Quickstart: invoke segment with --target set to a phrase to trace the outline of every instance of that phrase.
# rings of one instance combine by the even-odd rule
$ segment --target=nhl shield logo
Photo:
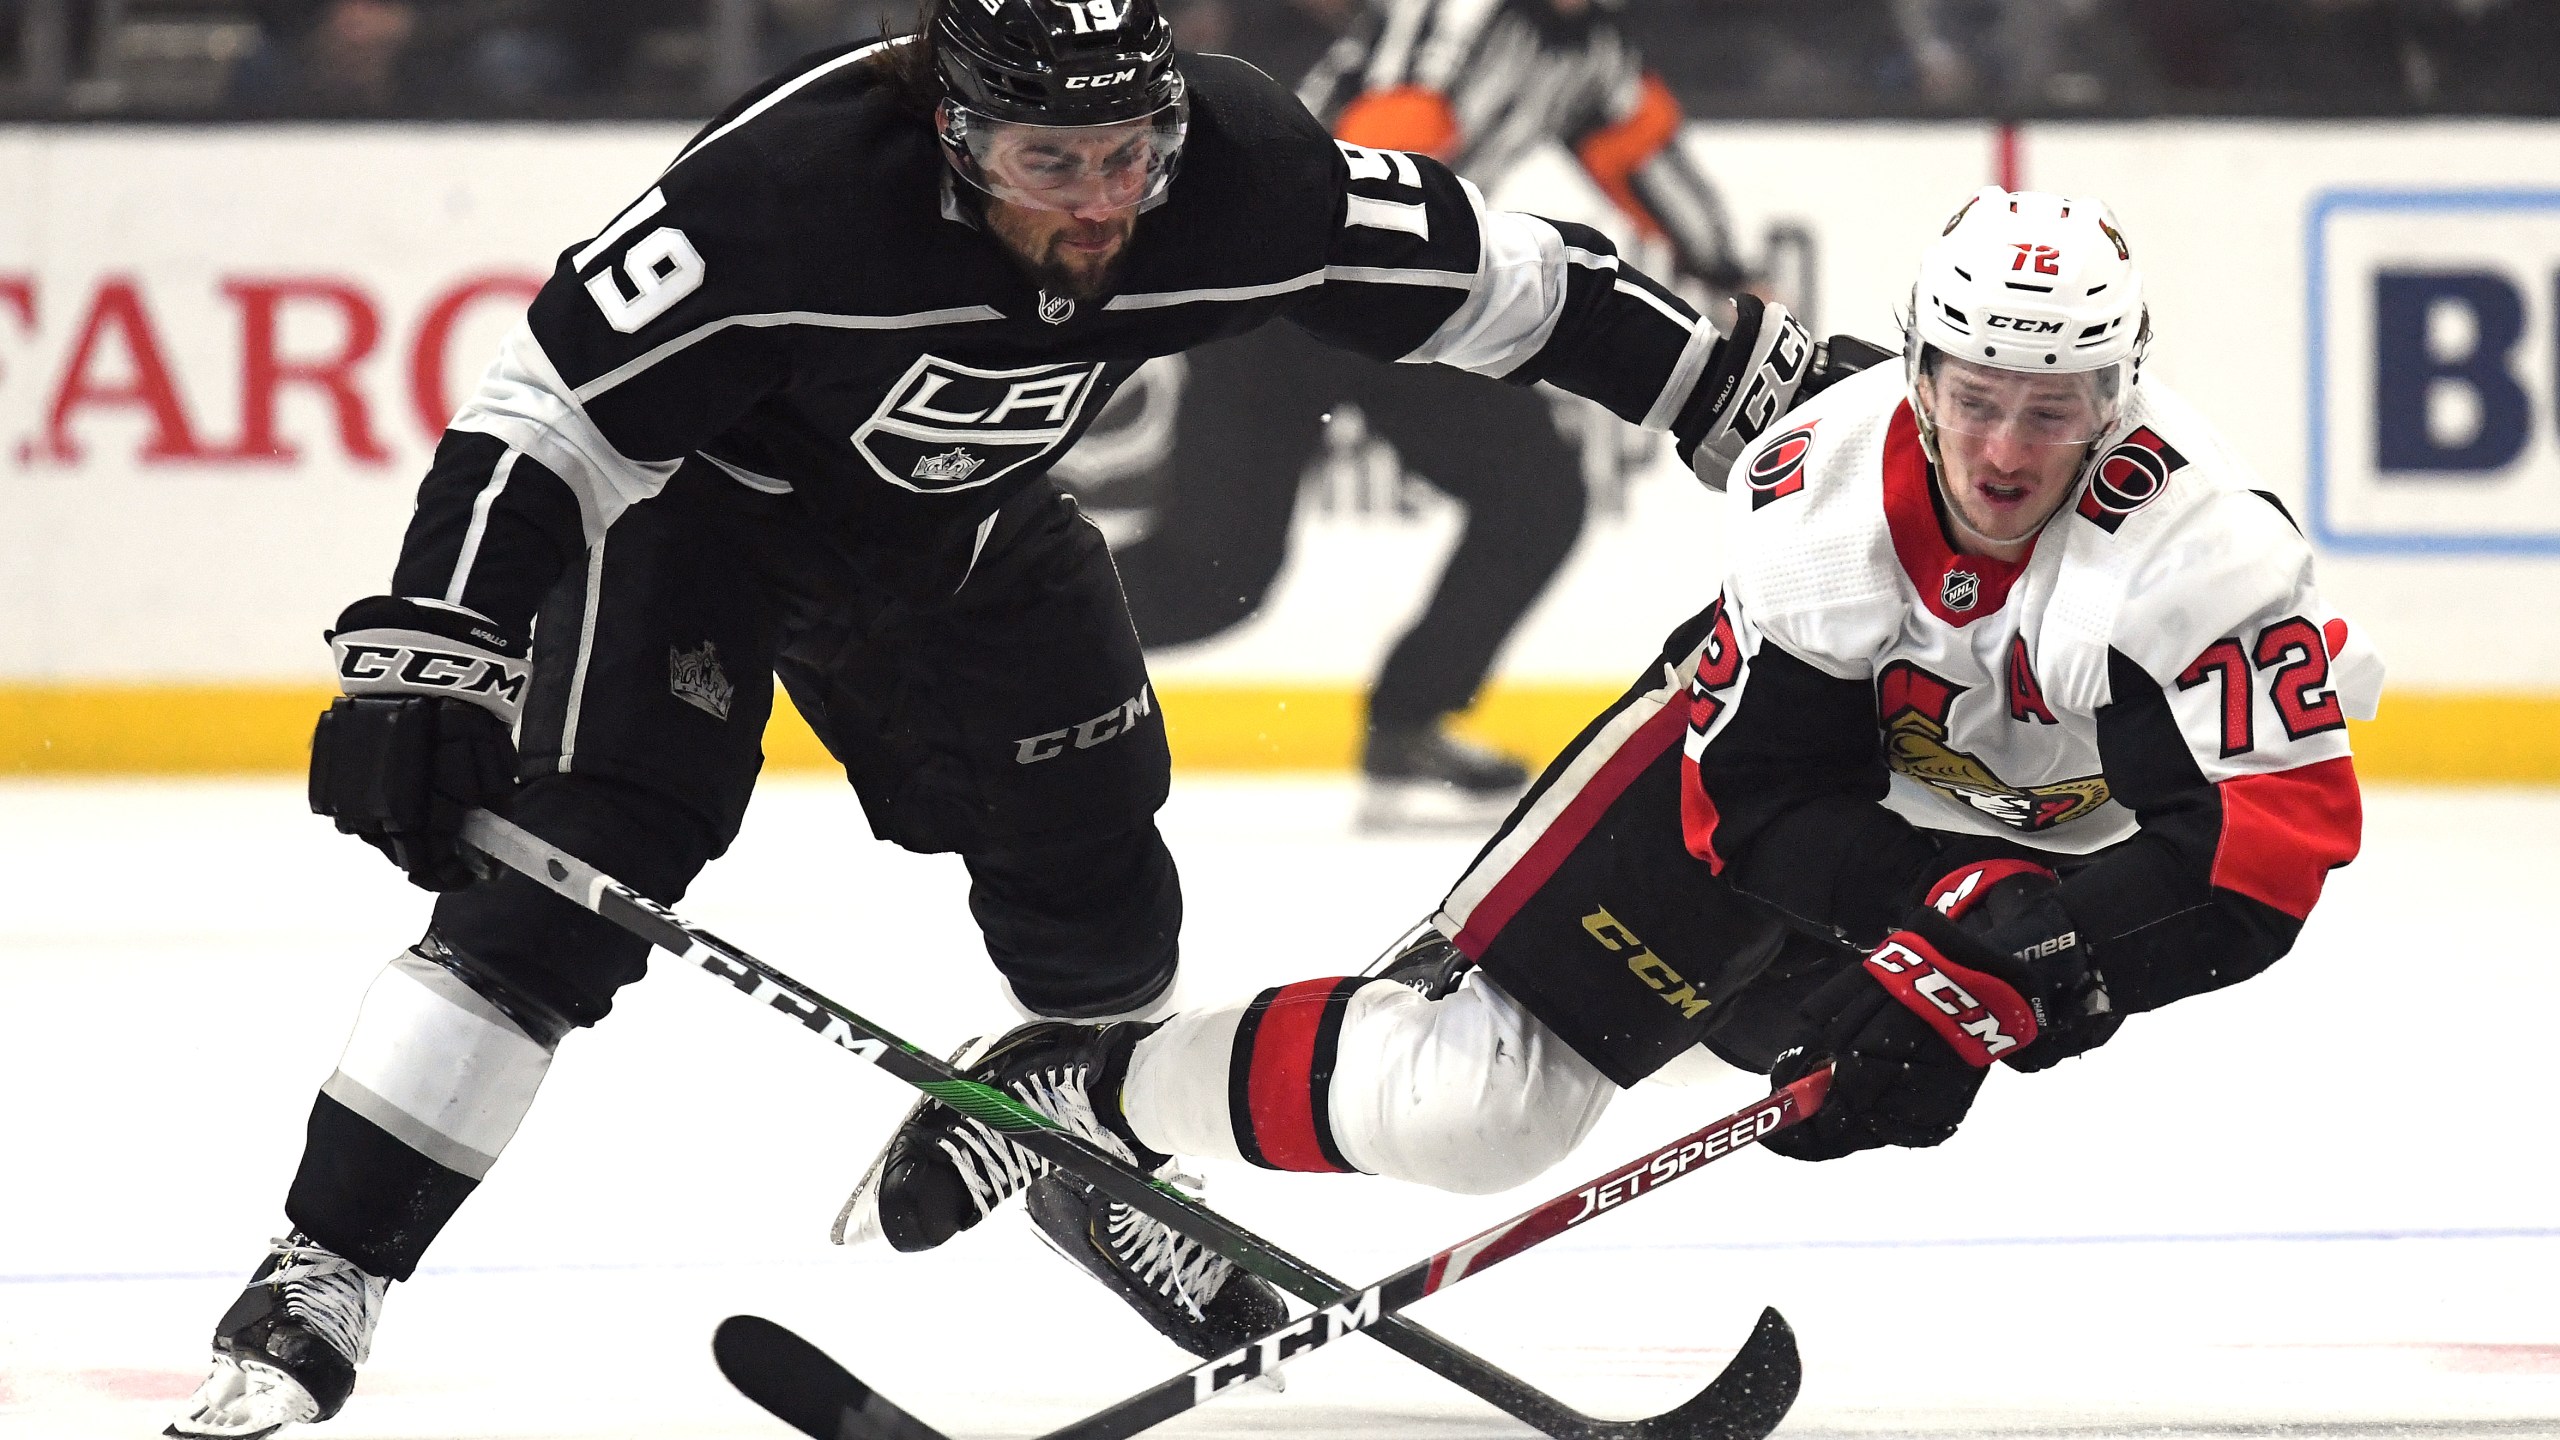
[[[714,644],[707,640],[695,651],[685,651],[670,647],[670,691],[676,698],[724,722],[729,717],[735,688],[720,666]]]
[[[1075,301],[1071,297],[1055,295],[1045,289],[1040,292],[1038,314],[1043,321],[1052,325],[1062,324],[1072,318],[1076,309]]]
[[[964,447],[955,446],[951,451],[920,458],[910,475],[911,479],[945,485],[958,485],[966,482],[985,462],[983,458],[973,454]]]
[[[1970,611],[1978,603],[1981,582],[1979,574],[1969,570],[1950,568],[1942,579],[1941,602],[1947,609],[1958,612]]]

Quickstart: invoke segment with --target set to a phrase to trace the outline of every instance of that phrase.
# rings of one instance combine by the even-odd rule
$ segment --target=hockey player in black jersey
[[[1718,472],[1825,364],[1784,311],[1750,302],[1712,326],[1585,229],[1495,211],[1431,159],[1337,143],[1281,88],[1241,61],[1175,55],[1153,0],[975,0],[928,9],[916,38],[819,57],[754,91],[704,129],[627,209],[568,250],[437,449],[386,594],[351,604],[330,634],[343,691],[314,734],[311,802],[439,895],[427,934],[377,979],[315,1107],[285,1208],[291,1226],[216,1329],[214,1371],[171,1434],[246,1437],[334,1414],[347,1398],[384,1302],[509,1143],[565,1034],[596,1022],[644,967],[646,946],[517,876],[481,879],[455,839],[461,814],[482,804],[670,903],[739,827],[777,675],[848,774],[875,834],[913,850],[960,854],[989,956],[1024,1010],[1092,1020],[1146,1012],[1172,981],[1181,904],[1173,863],[1152,820],[1169,784],[1163,725],[1102,540],[1044,474],[1140,362],[1280,318],[1361,354],[1560,385],[1678,439],[1683,454]],[[1168,1235],[1125,1228],[1084,1258],[1140,1286],[1179,1287],[1195,1347],[1279,1313],[1273,1293]],[[888,1175],[910,1228],[956,1229],[967,1195],[915,1192]]]

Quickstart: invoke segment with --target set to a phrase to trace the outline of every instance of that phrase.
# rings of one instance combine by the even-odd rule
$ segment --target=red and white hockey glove
[[[1964,865],[1935,881],[1901,935],[1920,934],[1948,963],[1981,975],[1990,995],[1973,997],[1986,1009],[2024,1003],[2026,1033],[2007,1045],[1976,1016],[1969,1021],[1947,1013],[1946,1003],[1963,1004],[1953,994],[1933,994],[1925,1011],[1914,1001],[1924,981],[1914,973],[1907,995],[1901,978],[1887,975],[1878,957],[1870,955],[1869,971],[1923,1018],[1950,1022],[1940,1033],[1973,1064],[1998,1060],[2021,1072],[2041,1070],[2103,1044],[2120,1026],[2088,945],[2062,903],[2059,878],[2045,867],[2021,860],[1999,859]],[[1958,1041],[1955,1033],[1977,1042],[1978,1048]]]
[[[1966,1113],[1989,1065],[1997,1059],[2022,1070],[2039,1069],[2104,1042],[2119,1024],[2060,899],[2054,873],[2025,861],[1995,860],[1961,866],[1929,887],[1925,901],[1854,970],[1845,971],[1813,994],[1799,1012],[1806,1025],[1805,1041],[1780,1059],[1772,1078],[1782,1086],[1828,1060],[1835,1067],[1831,1098],[1811,1120],[1769,1139],[1770,1148],[1799,1159],[1826,1159],[1881,1145],[1929,1146],[1950,1138]]]

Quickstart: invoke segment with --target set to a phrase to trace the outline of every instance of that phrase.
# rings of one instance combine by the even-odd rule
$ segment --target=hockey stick
[[[1046,1433],[1040,1440],[1119,1440],[1198,1407],[1306,1353],[1378,1320],[1805,1118],[1820,1108],[1831,1078],[1826,1068],[1492,1228],[1410,1265],[1365,1290],[1338,1298],[1226,1355],[1195,1367],[1079,1421]],[[748,1398],[815,1440],[950,1440],[947,1436],[900,1409],[805,1339],[769,1319],[742,1315],[724,1320],[714,1338],[714,1355],[725,1376]],[[1617,1433],[1691,1440],[1759,1440],[1786,1415],[1800,1380],[1789,1327],[1775,1309],[1766,1309],[1735,1362],[1696,1398]]]
[[[529,832],[483,809],[466,816],[461,837],[471,848],[681,959],[687,960],[818,1034],[1007,1137],[1011,1142],[1090,1183],[1103,1194],[1183,1232],[1244,1269],[1318,1307],[1335,1304],[1353,1288],[1269,1244],[1005,1094],[973,1081],[929,1053],[916,1048]],[[1546,1434],[1565,1440],[1629,1440],[1672,1432],[1712,1440],[1758,1440],[1777,1420],[1709,1428],[1726,1418],[1678,1409],[1688,1422],[1680,1432],[1649,1430],[1647,1421],[1611,1421],[1588,1416],[1400,1315],[1384,1314],[1368,1332],[1382,1343]],[[1751,1361],[1784,1375],[1790,1400],[1799,1370],[1791,1339],[1781,1331],[1777,1356],[1738,1353],[1728,1373]],[[1705,1405],[1714,1383],[1692,1405]]]

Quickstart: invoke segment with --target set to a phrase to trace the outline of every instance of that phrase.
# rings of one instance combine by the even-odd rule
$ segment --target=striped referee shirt
[[[1488,190],[1543,145],[1561,143],[1575,152],[1593,178],[1644,233],[1668,236],[1685,269],[1725,288],[1742,281],[1721,201],[1677,143],[1680,107],[1614,21],[1615,0],[1594,0],[1573,14],[1562,13],[1557,0],[1373,0],[1361,17],[1302,81],[1299,97],[1341,137],[1354,143],[1432,153]]]

